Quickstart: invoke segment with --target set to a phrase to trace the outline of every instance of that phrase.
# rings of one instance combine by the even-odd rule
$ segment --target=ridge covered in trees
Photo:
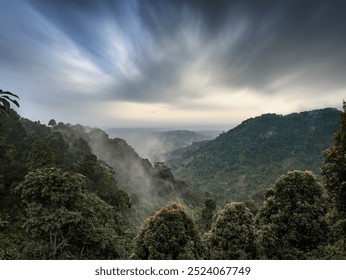
[[[48,126],[22,118],[4,101],[0,106],[0,121],[2,128],[0,142],[0,259],[320,259],[346,259],[345,241],[346,231],[345,215],[346,103],[343,104],[343,113],[333,109],[308,112],[290,116],[291,120],[299,116],[307,120],[301,124],[308,132],[311,150],[306,150],[305,144],[290,151],[305,158],[312,158],[316,147],[325,149],[324,158],[310,167],[314,170],[322,167],[322,176],[315,176],[312,171],[285,171],[271,184],[264,180],[262,184],[266,187],[263,204],[256,208],[248,201],[229,198],[221,210],[216,196],[207,192],[203,194],[184,181],[176,179],[168,166],[163,163],[152,164],[139,156],[124,140],[110,138],[102,130],[50,121]],[[281,133],[278,125],[283,117],[267,115],[244,122],[236,133],[244,133],[242,127],[263,121],[270,130],[254,131],[252,137],[259,140],[257,149],[264,149],[270,158],[275,157],[274,149],[270,151],[267,140]],[[314,142],[316,130],[319,138],[324,139],[333,131],[339,131],[330,140],[328,149],[322,142]],[[201,149],[209,148],[228,139],[233,132],[227,132],[211,144],[207,143]],[[277,158],[285,157],[291,139],[286,139]],[[227,191],[241,192],[232,198],[244,198],[244,191],[236,184]],[[289,128],[293,135],[299,139],[299,129],[292,124]],[[269,158],[263,158],[262,167],[270,166]],[[333,122],[335,112],[340,120]],[[312,118],[315,124],[314,128],[310,127]]]
[[[174,175],[178,178],[185,178],[196,190],[207,191],[217,197],[224,204],[231,200],[237,201],[252,200],[259,206],[262,202],[261,190],[267,189],[281,175],[293,170],[311,170],[320,178],[320,169],[323,163],[323,151],[331,145],[333,134],[338,130],[339,110],[331,108],[316,110],[286,115],[266,114],[246,120],[239,125],[196,149],[192,149],[184,153],[179,157],[168,162]],[[255,196],[260,195],[260,200]]]

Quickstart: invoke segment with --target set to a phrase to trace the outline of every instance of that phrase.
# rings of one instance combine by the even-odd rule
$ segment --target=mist
[[[167,160],[167,154],[178,149],[187,147],[195,143],[214,139],[222,132],[216,128],[214,129],[193,131],[189,130],[180,130],[172,129],[170,130],[162,128],[114,128],[106,130],[112,138],[122,138],[133,148],[140,157],[147,159],[153,164],[156,162],[163,162]]]
[[[186,191],[187,185],[175,179],[168,168],[162,164],[152,164],[148,159],[144,159],[138,155],[134,149],[124,140],[119,138],[110,138],[108,134],[101,129],[85,127],[80,125],[75,125],[70,127],[76,136],[81,137],[88,143],[92,153],[96,155],[99,160],[103,161],[114,170],[116,180],[119,188],[125,191],[130,197],[132,218],[136,225],[141,225],[146,218],[151,215],[164,206],[175,203],[178,204],[185,204],[182,195]]]

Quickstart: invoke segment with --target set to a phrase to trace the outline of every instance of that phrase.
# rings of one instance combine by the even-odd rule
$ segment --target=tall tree
[[[230,203],[225,206],[225,208],[218,213],[216,220],[212,226],[211,230],[205,235],[205,240],[208,253],[208,258],[213,259],[256,259],[255,229],[254,224],[254,218],[250,210],[246,207],[244,203]]]
[[[334,136],[333,145],[325,151],[324,156],[325,161],[321,171],[325,179],[325,184],[332,202],[332,208],[331,213],[334,213],[333,218],[334,228],[336,235],[335,237],[338,241],[341,253],[346,258],[346,103],[344,100],[343,105],[343,110],[340,115],[340,127],[338,132]]]
[[[15,189],[20,195],[26,215],[23,226],[31,241],[23,251],[26,258],[33,259],[96,259],[121,258],[121,249],[122,231],[120,227],[121,217],[113,208],[94,194],[83,192],[86,183],[82,175],[62,171],[61,169],[50,167],[52,168],[37,169],[27,175],[25,180]]]
[[[136,259],[176,260],[181,259],[203,259],[203,249],[201,241],[197,233],[193,220],[187,216],[182,206],[177,205],[173,205],[162,209],[153,216],[146,220],[139,234],[135,239],[133,252],[131,258]]]
[[[327,211],[323,192],[323,188],[317,181],[311,172],[294,171],[282,176],[276,181],[273,189],[267,192],[265,201],[257,216],[258,232],[258,242],[262,258],[269,259],[305,259],[320,258],[321,251],[327,240],[328,228],[325,217]]]

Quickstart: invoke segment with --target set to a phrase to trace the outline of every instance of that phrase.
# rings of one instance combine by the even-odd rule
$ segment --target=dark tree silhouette
[[[49,126],[56,126],[57,124],[55,120],[53,119],[51,119],[48,123]]]

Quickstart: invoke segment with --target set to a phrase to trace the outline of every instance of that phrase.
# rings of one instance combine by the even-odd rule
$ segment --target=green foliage
[[[202,209],[201,218],[200,222],[203,230],[206,231],[210,229],[212,224],[213,220],[214,213],[216,209],[216,203],[215,199],[209,198],[205,200],[205,207]]]
[[[331,210],[334,218],[331,221],[333,231],[334,235],[331,241],[338,249],[341,253],[335,255],[343,255],[343,258],[346,258],[346,103],[344,100],[343,105],[343,111],[340,115],[340,127],[338,132],[334,136],[333,141],[333,145],[325,151],[324,155],[325,161],[322,170],[322,174],[324,175],[326,188],[331,199],[331,208],[337,210],[335,211]]]
[[[26,246],[23,251],[25,256],[30,259],[97,259],[120,258],[119,237],[121,233],[119,226],[120,219],[114,209],[94,194],[90,193],[86,193],[82,191],[85,187],[85,179],[80,175],[64,172],[60,169],[52,167],[52,168],[37,169],[27,175],[25,179],[16,189],[20,196],[25,210],[26,218],[23,226],[31,241]]]
[[[313,259],[319,257],[321,248],[324,246],[327,240],[328,229],[325,217],[327,211],[324,198],[323,189],[311,172],[294,171],[288,173],[277,180],[272,190],[268,191],[265,201],[257,216],[258,234],[258,240],[261,257],[267,259]]]
[[[174,180],[173,174],[171,172],[170,168],[162,162],[155,162],[154,166],[155,170],[155,174],[158,178],[162,179],[166,179],[171,181]]]
[[[91,154],[91,150],[89,145],[88,144],[83,138],[79,137],[77,138],[72,136],[69,142],[69,148],[71,156],[69,158],[70,163],[73,163],[78,161],[82,159],[86,156]]]
[[[345,215],[344,210],[345,188],[345,111],[341,115],[341,129],[335,136],[333,146],[325,152],[325,163],[322,170],[331,201],[326,207],[323,189],[310,172],[292,172],[279,178],[274,187],[266,193],[265,202],[256,219],[258,244],[256,249],[253,215],[258,211],[257,207],[263,200],[264,189],[269,186],[275,176],[292,168],[318,168],[322,159],[320,153],[329,141],[328,137],[336,130],[335,116],[339,114],[336,110],[330,109],[294,114],[288,116],[266,115],[243,122],[240,126],[185,154],[178,171],[186,179],[192,179],[200,188],[193,189],[185,181],[176,180],[169,167],[162,163],[151,164],[148,160],[141,159],[125,141],[120,139],[110,139],[104,131],[81,126],[60,123],[56,125],[51,121],[51,128],[21,117],[10,107],[6,115],[0,115],[0,122],[5,130],[0,142],[0,259],[112,259],[129,257],[133,232],[128,217],[140,224],[154,210],[173,202],[189,204],[186,212],[181,206],[173,205],[162,209],[146,220],[134,242],[131,259],[253,259],[257,257],[268,259],[344,258]],[[233,198],[250,199],[244,203],[231,203],[213,218],[216,207],[214,196],[221,202]],[[186,213],[198,219],[206,234],[202,243],[193,221]],[[200,195],[205,191],[211,191],[211,196]],[[127,192],[130,194],[133,204],[131,209]]]
[[[330,229],[328,239],[328,243],[324,251],[324,255],[320,258],[329,259],[346,259],[345,237],[346,219],[340,215],[340,213],[334,208],[330,208],[326,216]]]
[[[340,115],[340,129],[334,136],[334,142],[332,146],[325,151],[325,162],[322,169],[322,173],[325,177],[326,181],[326,187],[330,195],[337,210],[344,216],[346,216],[346,101],[343,104],[343,111]]]
[[[249,209],[245,205],[244,203],[232,203],[226,205],[224,209],[218,213],[217,218],[209,232],[205,234],[204,239],[208,252],[208,259],[216,259],[220,260],[231,259],[255,259],[256,255],[255,233],[254,218]]]
[[[118,187],[126,192],[130,197],[135,199],[135,203],[131,207],[133,222],[139,227],[147,217],[156,210],[172,203],[183,203],[188,206],[198,203],[200,199],[195,193],[190,191],[189,186],[183,182],[175,179],[170,170],[165,164],[160,163],[153,165],[146,159],[140,158],[136,152],[123,140],[118,138],[110,139],[108,135],[100,129],[84,127],[80,125],[73,125],[71,126],[59,124],[52,129],[61,133],[68,139],[82,139],[91,148],[92,152],[99,160],[104,162],[114,170],[114,174]],[[75,163],[80,164],[88,152],[74,159]],[[75,147],[82,147],[80,143]]]
[[[92,154],[85,156],[81,161],[77,162],[74,166],[74,170],[79,173],[84,175],[87,179],[87,186],[89,190],[95,193],[102,199],[112,206],[118,211],[127,212],[131,205],[129,201],[128,195],[123,191],[118,188],[112,168],[102,161],[98,161],[96,156]]]
[[[72,153],[69,152],[69,146],[64,139],[61,133],[57,132],[51,132],[46,138],[46,142],[47,146],[54,156],[54,164],[58,166],[63,168],[67,166],[69,162],[68,155]]]
[[[45,167],[52,166],[54,162],[54,155],[47,145],[46,142],[40,139],[36,139],[33,144],[32,148],[29,155],[29,169],[32,170],[39,168],[43,168]]]
[[[25,258],[29,259],[54,258],[66,259],[81,258],[124,258],[128,256],[134,230],[128,219],[139,225],[152,212],[173,201],[182,202],[184,197],[195,204],[196,198],[195,194],[189,192],[189,187],[181,181],[176,181],[168,168],[163,165],[153,167],[149,161],[141,159],[125,141],[120,139],[110,139],[102,130],[60,123],[51,128],[21,117],[11,109],[8,117],[0,116],[5,132],[4,138],[0,143],[0,213],[9,213],[9,218],[4,219],[9,224],[0,234],[0,245],[4,258]],[[53,168],[64,174],[78,175],[66,171],[70,171],[84,175],[80,183],[81,190],[77,190],[78,196],[65,205],[63,200],[53,203],[54,200],[63,199],[74,193],[74,189],[58,187],[61,191],[53,195],[57,185],[66,185],[57,179],[45,180]],[[26,203],[24,198],[15,193],[16,188],[21,195],[21,187],[24,183],[36,196],[31,202]],[[133,198],[137,197],[136,205],[130,208],[129,197],[125,191],[129,190]],[[102,221],[100,214],[111,215],[110,220],[99,225],[97,221]],[[84,214],[94,207],[93,214]],[[43,189],[52,195],[42,193]],[[104,209],[95,209],[95,205]],[[90,152],[97,152],[97,157]],[[34,176],[38,181],[33,183]]]
[[[311,170],[317,174],[323,162],[322,152],[331,144],[331,137],[337,130],[337,120],[340,113],[337,109],[326,109],[292,114],[285,116],[273,114],[268,114],[246,120],[241,124],[207,143],[196,150],[186,152],[178,159],[174,160],[170,163],[173,174],[178,178],[182,178],[200,190],[210,192],[215,195],[219,203],[226,203],[230,201],[243,201],[249,198],[259,190],[264,189],[273,184],[278,176],[292,170]]]
[[[25,136],[25,130],[19,121],[18,121],[20,117],[13,109],[10,109],[8,113],[9,114],[3,115],[0,114],[0,123],[1,127],[0,136],[0,141],[3,141],[13,145],[15,145],[22,141]]]
[[[146,259],[167,260],[190,259],[203,259],[203,248],[199,237],[196,231],[194,223],[186,214],[182,206],[173,205],[162,209],[153,216],[146,220],[139,234],[135,239],[133,252],[131,256],[132,259]]]
[[[11,109],[8,117],[0,116],[5,130],[4,138],[0,143],[0,215],[6,215],[7,226],[0,230],[0,246],[1,258],[10,259],[42,259],[59,258],[63,259],[84,258],[125,258],[128,254],[128,249],[132,232],[126,216],[129,210],[127,194],[117,188],[115,183],[114,174],[110,167],[98,162],[95,164],[97,170],[96,175],[86,170],[83,180],[79,175],[77,183],[71,186],[58,179],[60,175],[48,180],[47,177],[50,173],[50,167],[55,166],[60,168],[58,173],[69,174],[63,171],[75,170],[76,162],[91,154],[89,146],[84,139],[70,135],[66,137],[61,133],[38,123],[22,118]],[[15,194],[14,190],[21,181],[20,186],[30,184],[24,180],[25,175],[31,180],[30,187],[31,193],[37,195],[29,202],[22,201],[22,197]],[[78,185],[82,188],[77,190],[78,196],[73,198],[68,203],[63,200],[75,193],[73,187]],[[33,174],[40,175],[36,185],[32,182]],[[67,129],[70,127],[60,124],[60,128]],[[29,168],[32,172],[27,174]]]
[[[16,208],[17,204],[17,200],[16,196],[14,196],[12,191],[15,185],[24,179],[24,177],[27,172],[27,168],[25,162],[23,162],[21,153],[17,150],[15,146],[6,144],[0,140],[0,211],[6,209],[12,209]]]

